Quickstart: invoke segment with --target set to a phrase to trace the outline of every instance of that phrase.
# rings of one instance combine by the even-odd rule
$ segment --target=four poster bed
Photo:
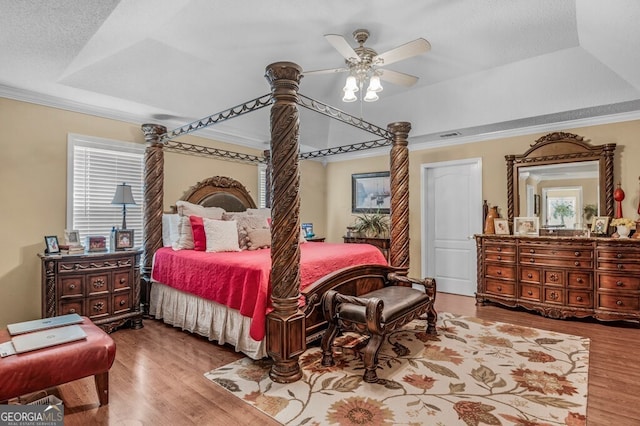
[[[411,285],[394,277],[406,276],[409,265],[408,193],[408,155],[407,140],[411,125],[406,122],[391,123],[385,130],[297,93],[302,71],[298,65],[286,61],[268,65],[265,75],[272,88],[271,94],[169,132],[163,126],[148,124],[141,126],[148,144],[145,156],[145,221],[143,266],[143,303],[150,303],[150,313],[169,322],[219,341],[231,343],[251,357],[270,356],[274,361],[270,375],[275,382],[297,381],[302,374],[297,358],[305,351],[307,342],[320,338],[326,325],[321,306],[322,296],[330,289],[356,296],[363,295],[384,285]],[[218,150],[209,154],[236,161],[267,162],[267,188],[270,193],[270,249],[249,253],[172,253],[173,249],[162,246],[164,151],[193,152],[193,148],[172,139],[265,106],[271,106],[271,151],[265,154],[266,159]],[[303,242],[300,237],[298,160],[391,144],[390,164],[391,186],[390,266],[376,248],[362,244],[359,261],[344,263],[353,255],[344,253],[345,246],[360,245]],[[298,105],[352,125],[382,138],[371,142],[299,155],[298,138]],[[241,211],[255,208],[255,204],[242,185],[231,178],[215,177],[194,186],[183,197],[184,201],[203,206],[222,206],[228,211]],[[190,284],[180,284],[184,276],[199,268],[209,275],[219,277],[218,267],[225,268],[242,256],[236,263],[246,265],[256,259],[269,267],[254,271],[251,278],[240,278],[232,273],[233,281],[246,283],[246,287],[260,287],[263,291],[251,290],[239,296],[226,286],[223,292],[194,284],[207,278],[195,277]],[[197,266],[204,256],[214,254],[221,258],[222,266]],[[435,325],[436,314],[432,306],[428,315],[429,325]],[[330,267],[326,263],[328,251],[340,254],[329,261]],[[212,332],[211,323],[224,324]],[[433,285],[430,293],[435,299],[435,289]],[[177,269],[170,269],[169,264],[177,265]]]

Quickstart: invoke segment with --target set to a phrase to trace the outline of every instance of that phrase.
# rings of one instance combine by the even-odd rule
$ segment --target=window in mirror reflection
[[[554,188],[543,188],[544,211],[542,213],[546,227],[550,228],[567,229],[579,229],[582,225],[581,216],[580,212],[582,203],[582,187],[556,187]]]

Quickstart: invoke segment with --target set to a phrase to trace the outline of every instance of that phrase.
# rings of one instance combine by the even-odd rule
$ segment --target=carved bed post
[[[614,182],[613,169],[614,155],[616,144],[605,144],[603,147],[603,151],[602,155],[604,158],[604,164],[600,167],[604,167],[606,171],[605,174],[604,190],[606,207],[606,215],[610,217],[614,217]]]
[[[264,150],[263,153],[266,162],[265,181],[265,207],[270,208],[272,205],[271,195],[272,197],[271,190],[272,186],[271,183],[272,177],[271,150]]]
[[[162,245],[163,182],[164,176],[164,157],[163,146],[160,142],[160,136],[167,131],[166,127],[154,124],[143,124],[141,127],[147,143],[145,154],[144,199],[145,206],[144,211],[144,251],[142,257],[142,290],[141,299],[143,314],[148,314],[152,264],[153,255]]]
[[[506,155],[505,157],[507,164],[507,185],[508,207],[508,221],[513,224],[514,212],[514,203],[517,202],[519,203],[519,200],[514,200],[514,195],[513,188],[514,184],[513,179],[514,174],[513,170],[513,166],[515,159],[515,155]],[[484,222],[483,225],[484,228]]]
[[[390,153],[391,216],[390,237],[391,248],[390,255],[390,266],[405,268],[408,274],[409,262],[409,172],[408,137],[412,125],[408,122],[395,122],[387,125],[387,130],[393,134],[392,147]]]
[[[272,203],[271,286],[271,300],[274,310],[267,316],[266,323],[267,353],[274,361],[269,375],[274,382],[289,383],[299,380],[303,375],[297,358],[306,350],[305,327],[305,317],[298,307],[300,279],[300,250],[299,243],[300,229],[299,206],[300,202],[299,189],[299,167],[298,160],[299,116],[297,104],[299,82],[302,76],[302,69],[296,64],[288,62],[280,62],[267,65],[265,75],[271,86],[274,102],[271,108],[270,120],[271,124]]]

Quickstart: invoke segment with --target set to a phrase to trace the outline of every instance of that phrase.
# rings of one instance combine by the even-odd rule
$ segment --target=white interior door
[[[475,294],[477,287],[476,244],[472,235],[482,233],[482,162],[480,158],[423,164],[421,171],[422,186],[422,267],[423,275],[436,278],[437,291],[471,296]]]

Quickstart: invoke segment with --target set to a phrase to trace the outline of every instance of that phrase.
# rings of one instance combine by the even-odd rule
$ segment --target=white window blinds
[[[267,198],[266,189],[266,180],[267,164],[259,164],[258,167],[258,208],[262,208],[266,207],[266,196]]]
[[[140,144],[107,140],[99,138],[70,134],[68,138],[68,184],[67,207],[67,229],[78,230],[83,243],[87,235],[100,235],[108,238],[113,227],[121,229],[123,205],[111,204],[117,185],[124,183],[131,185],[133,197],[137,204],[126,206],[126,229],[134,229],[134,247],[142,246],[143,215],[144,146]]]

